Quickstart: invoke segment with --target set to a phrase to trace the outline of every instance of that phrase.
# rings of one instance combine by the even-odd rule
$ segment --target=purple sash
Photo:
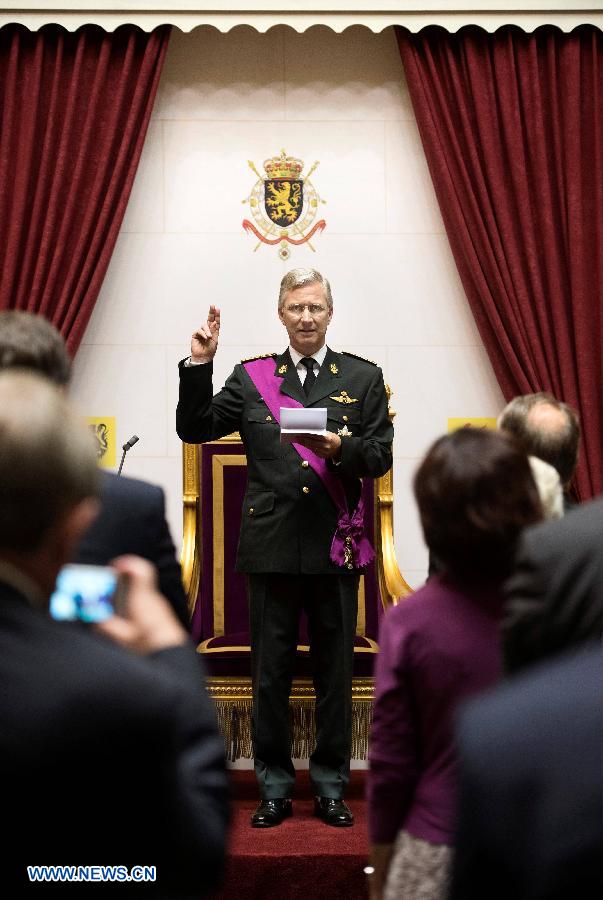
[[[339,519],[330,550],[330,560],[336,564],[350,569],[364,567],[374,559],[374,552],[364,532],[364,503],[361,495],[357,507],[351,515],[348,511],[346,497],[343,487],[338,477],[328,468],[326,461],[301,444],[293,443],[292,445],[301,458],[306,460],[321,480],[328,492],[339,514]],[[301,408],[304,404],[280,392],[281,381],[274,374],[274,358],[254,360],[243,365],[267,406],[276,422],[280,423],[280,407]]]

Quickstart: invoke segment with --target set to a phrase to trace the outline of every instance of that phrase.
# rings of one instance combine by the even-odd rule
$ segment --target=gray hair
[[[313,284],[322,284],[325,297],[329,310],[333,310],[333,302],[331,288],[329,282],[321,273],[314,269],[310,268],[297,268],[289,271],[283,278],[280,285],[278,305],[278,310],[282,309],[285,299],[288,293],[298,288]]]
[[[97,495],[99,483],[99,473],[92,434],[64,397],[63,392],[45,378],[29,372],[15,370],[0,372],[0,550],[35,551],[52,525],[63,515],[85,498]]]
[[[558,400],[547,391],[514,397],[504,408],[498,419],[498,428],[513,435],[527,454],[536,456],[553,466],[559,473],[563,485],[567,486],[571,481],[577,466],[580,436],[580,426],[578,414],[571,406]],[[563,421],[560,426],[551,425],[545,426],[535,422],[532,413],[539,407],[548,407],[561,413]]]
[[[38,372],[45,375],[58,385],[67,386],[71,373],[71,360],[63,338],[56,328],[42,316],[18,310],[0,310],[0,370],[16,368],[22,368]]]

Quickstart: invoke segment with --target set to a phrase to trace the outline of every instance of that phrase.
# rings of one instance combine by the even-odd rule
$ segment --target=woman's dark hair
[[[437,440],[429,449],[415,476],[414,489],[426,542],[432,553],[448,572],[467,578],[502,578],[509,568],[517,539],[523,527],[542,519],[541,505],[527,456],[512,440],[498,432],[472,428],[463,428]]]

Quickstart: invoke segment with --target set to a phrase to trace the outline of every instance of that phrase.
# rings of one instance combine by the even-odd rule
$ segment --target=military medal
[[[358,398],[352,398],[348,396],[346,390],[341,390],[339,396],[332,396],[329,398],[339,403],[345,404],[349,404],[353,403],[358,402]]]

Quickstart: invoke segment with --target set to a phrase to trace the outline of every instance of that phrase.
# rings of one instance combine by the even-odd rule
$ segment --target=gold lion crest
[[[103,458],[107,452],[108,448],[108,429],[106,423],[98,423],[90,425],[93,434],[96,441],[96,455],[99,460]]]
[[[242,225],[246,233],[252,233],[260,240],[253,250],[258,250],[262,243],[275,246],[280,244],[278,252],[280,259],[287,260],[290,255],[289,245],[300,245],[306,243],[314,251],[310,238],[324,230],[326,223],[324,219],[315,222],[319,204],[327,202],[320,198],[310,178],[320,163],[315,162],[306,175],[302,175],[304,164],[302,160],[287,155],[284,148],[279,155],[264,161],[265,177],[260,174],[252,161],[248,160],[248,165],[257,177],[256,181],[249,196],[241,202],[249,204],[253,222],[248,219],[243,220]]]

